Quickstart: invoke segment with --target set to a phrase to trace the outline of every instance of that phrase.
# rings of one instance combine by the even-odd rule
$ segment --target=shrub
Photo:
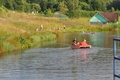
[[[7,42],[3,42],[3,47],[6,49],[4,50],[8,52],[13,51],[14,47],[13,45]]]

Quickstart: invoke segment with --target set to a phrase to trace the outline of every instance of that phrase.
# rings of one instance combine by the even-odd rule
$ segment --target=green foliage
[[[114,28],[118,28],[119,25],[117,21],[116,23],[111,23]]]
[[[113,7],[116,11],[117,9],[120,10],[120,1],[119,0],[115,0],[107,6],[108,10],[111,10],[112,8]]]
[[[59,12],[55,12],[55,17],[62,18],[63,19],[67,19],[69,17]]]
[[[52,9],[48,9],[44,12],[45,16],[50,17],[54,16],[54,15],[51,10]]]
[[[13,0],[7,0],[5,4],[4,3],[5,7],[7,7],[9,9],[14,10],[13,4]]]
[[[71,13],[74,13],[70,16],[73,17],[78,18],[82,15],[80,15],[80,10],[75,10]]]
[[[40,12],[41,10],[40,6],[38,5],[39,4],[33,3],[29,6],[31,6],[31,13],[32,11],[36,12]]]
[[[107,11],[107,3],[103,1],[101,3],[102,5],[101,10],[105,12]]]
[[[73,12],[68,12],[69,14],[68,13],[69,17],[73,17],[73,18],[76,17],[74,18],[84,17],[91,17],[95,15],[97,11],[91,11],[81,10],[77,10]],[[73,16],[74,14],[74,17]]]
[[[24,6],[24,12],[32,12],[31,7],[32,6],[28,3],[25,3]]]
[[[80,11],[79,0],[66,0],[66,4],[68,8],[67,16],[68,14],[68,16],[73,18],[73,17],[77,18],[80,17],[79,13]]]
[[[52,33],[46,33],[42,34],[40,35],[41,34],[37,35],[35,35],[31,36],[31,37],[34,43],[35,42],[36,43],[41,42],[47,40],[52,40],[56,38],[56,35]]]
[[[101,10],[102,9],[102,5],[100,0],[94,0],[90,3],[92,3],[92,9],[95,10]]]
[[[85,2],[80,2],[81,9],[84,10],[90,10],[90,5]]]
[[[8,52],[13,50],[14,48],[15,47],[11,44],[7,42],[3,42],[3,47],[6,49],[4,50]]]
[[[95,15],[96,13],[96,11],[89,11],[81,10],[80,13],[80,17],[91,17]]]
[[[112,7],[111,10],[113,13],[115,11],[114,7]]]
[[[26,40],[22,37],[20,36],[19,40],[21,44],[25,44],[26,42]]]
[[[42,0],[40,4],[41,8],[41,9],[43,12],[47,10],[47,0]]]
[[[0,0],[0,7],[2,7],[4,3],[3,0]]]
[[[64,4],[64,0],[63,2],[60,2],[58,6],[59,11],[64,14],[67,14],[65,13],[69,10],[68,9],[65,3]]]

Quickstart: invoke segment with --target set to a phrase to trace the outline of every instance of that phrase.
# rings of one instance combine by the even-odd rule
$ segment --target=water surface
[[[19,54],[15,54],[1,58],[0,61],[0,80],[113,80],[113,47],[112,49],[113,42],[112,44],[113,40],[111,40],[115,37],[119,37],[119,35],[107,33],[97,33],[93,34],[69,33],[65,34],[61,34],[61,35],[57,40],[49,42],[40,43],[39,47],[23,51]],[[81,41],[85,38],[87,41],[87,42],[92,44],[92,48],[90,49],[74,49],[74,50],[70,48],[71,40],[75,37],[79,40],[77,41]]]

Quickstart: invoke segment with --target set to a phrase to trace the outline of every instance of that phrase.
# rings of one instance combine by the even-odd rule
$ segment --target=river
[[[35,48],[34,48],[19,52],[13,52],[13,54],[8,56],[4,56],[3,58],[0,58],[0,80],[113,80],[113,38],[118,38],[120,34],[116,33],[106,32],[97,32],[93,34],[89,33],[85,34],[83,34],[80,32],[76,33],[70,33],[60,34],[59,38],[53,41],[46,42],[38,44]],[[86,39],[88,43],[92,45],[92,48],[90,49],[71,49],[70,44],[71,46],[71,42],[74,37],[76,37],[78,41],[83,41],[81,40]]]

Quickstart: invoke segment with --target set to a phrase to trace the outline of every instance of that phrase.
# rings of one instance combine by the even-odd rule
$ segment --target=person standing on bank
[[[43,29],[43,25],[41,23],[40,28],[41,32]]]

